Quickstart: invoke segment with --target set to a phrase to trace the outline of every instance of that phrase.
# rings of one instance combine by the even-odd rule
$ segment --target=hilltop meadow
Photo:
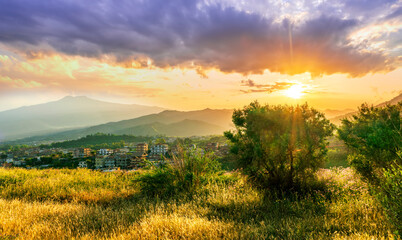
[[[182,149],[170,159],[159,162],[148,162],[146,167],[133,171],[104,172],[85,169],[44,169],[0,168],[0,239],[327,239],[400,239],[401,225],[401,143],[400,115],[402,104],[380,108],[374,108],[362,105],[359,114],[351,120],[345,120],[337,130],[322,114],[306,106],[261,106],[257,101],[241,110],[236,110],[232,116],[237,130],[224,133],[231,145],[231,154],[218,157],[211,152],[189,151]],[[335,130],[338,136],[332,136]]]
[[[391,239],[395,237],[382,209],[368,193],[367,187],[354,173],[350,168],[321,169],[317,174],[320,180],[325,180],[328,189],[327,196],[304,197],[299,199],[284,199],[276,200],[266,199],[262,194],[247,183],[245,176],[237,172],[220,172],[213,176],[191,196],[183,195],[168,198],[148,197],[141,194],[140,187],[135,180],[149,171],[138,172],[119,172],[105,173],[82,169],[72,170],[65,169],[61,170],[52,169],[46,170],[0,169],[0,239],[279,239]]]

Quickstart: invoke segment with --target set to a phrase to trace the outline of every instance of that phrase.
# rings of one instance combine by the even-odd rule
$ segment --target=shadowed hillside
[[[129,134],[139,136],[150,136],[161,135],[182,137],[221,134],[232,127],[232,110],[224,109],[220,110],[212,109],[203,109],[205,110],[190,111],[186,112],[167,110],[160,113],[147,115],[137,118],[115,122],[108,123],[90,127],[71,130],[45,135],[18,140],[18,143],[26,143],[49,140],[54,141],[70,139],[77,139],[87,135],[99,133],[122,134]]]

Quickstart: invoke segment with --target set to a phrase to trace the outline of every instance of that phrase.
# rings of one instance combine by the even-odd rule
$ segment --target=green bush
[[[327,155],[328,160],[325,164],[325,168],[338,167],[345,167],[345,168],[350,166],[347,157],[348,159],[348,153],[347,151],[343,149],[333,148],[329,148]]]
[[[402,132],[401,119],[402,101],[398,105],[381,107],[377,108],[368,106],[367,104],[363,104],[356,115],[351,119],[344,119],[338,131],[339,136],[354,153],[349,159],[351,165],[367,180],[372,184],[377,185],[383,176],[383,169],[388,170],[392,164],[402,165],[402,158],[398,155],[398,151],[402,150]]]
[[[402,199],[401,195],[402,165],[402,121],[401,119],[402,101],[396,105],[388,105],[384,107],[370,107],[366,104],[363,104],[356,115],[351,119],[344,119],[341,126],[338,131],[340,137],[353,152],[348,158],[351,165],[370,185],[373,193],[377,196],[380,202],[388,214],[389,219],[396,227],[400,235],[401,231],[401,219]]]
[[[380,183],[380,187],[377,196],[382,205],[386,210],[386,214],[390,220],[396,228],[397,234],[402,235],[402,166],[393,166],[389,169],[384,171],[383,176]]]
[[[232,142],[232,146],[231,150],[239,165],[248,176],[253,185],[268,192],[276,191],[280,194],[285,193],[302,192],[308,188],[311,183],[315,184],[314,174],[324,163],[327,151],[327,143],[326,138],[332,135],[334,127],[324,116],[323,114],[311,108],[306,104],[301,106],[272,106],[268,105],[262,106],[257,102],[253,102],[248,106],[241,110],[234,111],[232,119],[236,127],[236,132],[225,132],[225,136]]]
[[[137,180],[140,186],[141,192],[145,195],[151,197],[159,197],[161,198],[174,196],[178,194],[182,194],[190,196],[202,185],[206,183],[212,176],[220,170],[220,164],[216,161],[211,153],[203,154],[201,152],[191,151],[180,151],[179,155],[173,155],[171,162],[167,160],[159,166],[157,166],[148,172],[140,176]]]

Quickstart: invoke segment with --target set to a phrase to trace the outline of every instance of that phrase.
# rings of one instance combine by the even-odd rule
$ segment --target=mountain
[[[392,105],[396,105],[398,103],[402,101],[402,93],[392,99],[390,100],[377,105],[377,107],[382,107],[388,104]]]
[[[178,111],[166,110],[156,114],[152,114],[136,118],[114,122],[78,129],[60,132],[26,139],[22,139],[19,143],[28,143],[46,141],[55,141],[71,139],[76,139],[91,134],[99,133],[122,134],[129,134],[139,136],[150,136],[161,135],[183,137],[208,135],[221,134],[225,131],[232,128],[232,116],[233,110],[224,109],[220,110],[208,109],[193,111]]]
[[[337,125],[341,124],[341,120],[347,118],[349,118],[358,113],[358,111],[355,111],[351,112],[334,117],[329,119],[331,122]],[[382,107],[388,104],[392,105],[396,105],[398,103],[402,101],[402,93],[388,101],[381,103],[375,106],[376,107]]]
[[[156,122],[155,123],[136,126],[118,131],[115,132],[115,134],[127,134],[139,136],[150,136],[161,135],[182,137],[206,135],[221,134],[226,130],[230,128],[225,128],[217,125],[208,123],[202,121],[186,119],[181,121],[169,124],[167,124]]]
[[[129,104],[119,104],[95,100],[84,96],[72,97],[74,96],[67,96],[57,101],[14,109],[0,112],[0,140],[10,140],[32,136],[46,134],[96,125],[113,121],[119,121],[125,119],[129,119],[160,112],[164,110],[158,107]]]
[[[338,116],[346,114],[355,111],[352,109],[346,109],[340,110],[330,109],[327,109],[323,110],[319,110],[324,113],[327,119],[333,118]]]

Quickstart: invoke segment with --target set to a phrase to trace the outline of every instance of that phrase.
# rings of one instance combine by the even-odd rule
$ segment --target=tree
[[[338,130],[339,138],[355,153],[349,159],[352,166],[367,180],[374,184],[378,184],[382,175],[382,171],[389,168],[395,164],[401,166],[402,160],[398,152],[402,150],[402,136],[401,117],[402,101],[398,104],[393,106],[389,105],[384,107],[377,108],[364,104],[360,107],[359,112],[350,119],[343,119],[342,124]]]
[[[155,144],[165,144],[166,142],[166,140],[164,138],[160,137],[161,138],[157,138],[155,141]]]
[[[262,106],[257,102],[254,102],[240,110],[235,110],[232,117],[234,123],[236,127],[236,131],[232,132],[225,132],[225,136],[232,142],[232,146],[231,150],[234,154],[239,165],[257,187],[264,189],[274,189],[282,191],[296,191],[305,183],[322,164],[327,153],[326,144],[327,146],[326,137],[331,136],[335,127],[325,118],[323,114],[311,108],[306,104],[299,106],[272,106],[268,105]]]
[[[360,107],[359,112],[350,119],[344,119],[341,126],[338,131],[339,137],[354,152],[348,158],[352,167],[369,183],[371,189],[371,193],[375,195],[386,211],[388,218],[394,225],[396,230],[396,234],[402,235],[402,203],[401,199],[402,195],[402,123],[401,119],[402,101],[395,105],[387,105],[384,107],[375,107],[364,104]]]

